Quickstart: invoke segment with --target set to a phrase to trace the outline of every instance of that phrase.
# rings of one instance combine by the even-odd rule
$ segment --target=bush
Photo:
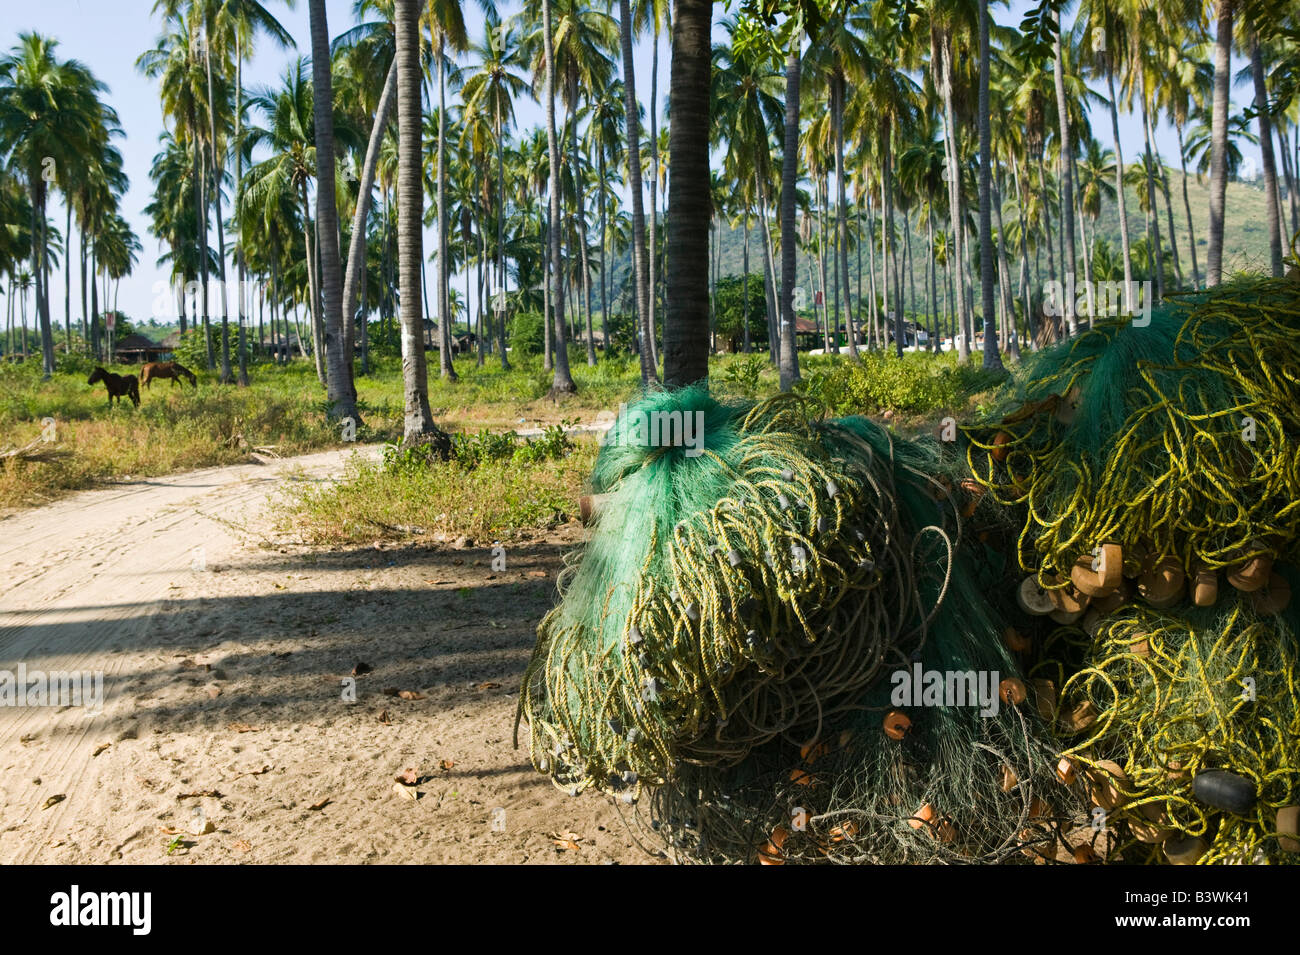
[[[908,353],[901,359],[891,352],[862,352],[860,364],[843,359],[822,363],[808,362],[806,374],[796,387],[827,414],[834,416],[892,411],[926,415],[942,410],[955,410],[972,395],[995,386],[1005,378],[1006,372],[989,372],[972,364],[960,365],[954,354]]]
[[[174,358],[193,370],[198,371],[207,368],[207,353],[201,327],[188,330],[182,335],[173,351]],[[219,355],[220,345],[220,332],[219,325],[212,325],[209,330],[214,355]]]
[[[749,325],[751,344],[766,344],[768,337],[765,295],[763,277],[761,273],[749,275],[748,296],[746,301],[743,276],[729,276],[718,280],[715,298],[715,317],[717,337],[728,341],[732,352],[738,351],[743,347],[745,315]]]
[[[544,350],[544,318],[539,312],[518,312],[510,322],[510,345],[513,351],[522,354],[538,354]]]

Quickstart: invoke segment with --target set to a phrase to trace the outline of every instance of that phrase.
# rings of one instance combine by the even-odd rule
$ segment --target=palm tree
[[[1065,250],[1064,273],[1068,275],[1073,273],[1076,261],[1074,209],[1074,141],[1071,135],[1068,100],[1066,94],[1065,60],[1063,53],[1061,14],[1059,10],[1055,13],[1055,34],[1053,42],[1054,58],[1054,77],[1059,135],[1058,146],[1062,162],[1062,193],[1061,214],[1064,228]],[[1068,336],[1073,337],[1077,330],[1074,309],[1073,296],[1067,295],[1062,298]]]
[[[780,311],[779,379],[781,391],[789,391],[799,378],[798,355],[796,348],[796,317],[793,305],[793,292],[796,281],[796,192],[798,177],[798,157],[801,65],[804,28],[802,8],[794,17],[786,36],[786,81],[780,206],[781,222],[781,285],[779,291]]]
[[[992,163],[991,126],[989,111],[989,0],[980,0],[979,17],[979,86],[978,93],[980,162],[979,167],[979,244],[982,304],[985,331],[984,336],[983,367],[987,369],[1002,369],[1002,364],[999,353],[994,311],[994,282],[993,243],[991,219],[991,185]],[[1073,248],[1072,233],[1068,241]]]
[[[639,107],[636,97],[632,41],[634,26],[629,7],[629,0],[619,0],[620,43],[624,74],[625,115],[627,139],[626,164],[632,207],[633,282],[637,323],[640,330],[640,344],[639,349],[642,381],[644,385],[658,378],[653,355],[653,333],[649,322],[648,299],[648,262],[645,241],[645,222],[642,196]]]
[[[1214,66],[1211,115],[1209,224],[1206,287],[1218,286],[1222,279],[1222,269],[1224,222],[1224,208],[1228,175],[1229,89],[1231,83],[1230,66],[1233,24],[1236,0],[1215,0],[1216,32],[1213,51]]]
[[[563,285],[561,259],[561,228],[560,162],[555,117],[556,73],[551,0],[543,0],[543,49],[545,82],[543,98],[546,112],[546,131],[549,166],[550,242],[550,276],[546,279],[551,285],[551,305],[554,316],[554,377],[551,391],[552,395],[577,392],[569,370],[563,303]]]
[[[845,184],[844,143],[844,119],[851,83],[864,79],[864,66],[872,56],[865,41],[872,25],[864,12],[852,12],[846,7],[838,7],[809,50],[809,68],[823,74],[828,88],[834,142],[837,213],[836,221],[839,249],[839,263],[844,280],[839,283],[843,291],[842,301],[850,354],[856,361],[858,357],[848,274],[848,220]]]
[[[42,344],[44,378],[49,378],[55,369],[54,344],[48,295],[51,232],[45,215],[50,183],[69,192],[69,178],[62,178],[59,170],[74,171],[107,142],[106,114],[97,96],[107,88],[76,60],[59,61],[56,54],[58,42],[33,33],[22,33],[10,53],[0,59],[0,153],[26,181],[30,206],[30,249],[37,313]]]
[[[251,126],[246,134],[245,147],[250,151],[260,146],[268,147],[272,155],[249,169],[245,181],[244,190],[251,193],[250,202],[262,208],[268,207],[268,195],[291,191],[299,203],[305,246],[305,275],[312,320],[315,359],[318,377],[324,385],[326,377],[321,354],[323,337],[315,263],[316,251],[312,236],[314,229],[308,195],[308,187],[320,164],[315,137],[314,96],[306,77],[306,65],[299,57],[287,68],[281,90],[260,89],[253,92],[248,104],[263,114],[267,121],[266,127]]]
[[[423,207],[421,129],[420,11],[418,0],[395,0],[394,15],[398,93],[398,142],[399,146],[398,187],[399,216],[398,231],[402,358],[405,403],[404,442],[433,444],[444,456],[449,448],[449,438],[434,424],[428,400],[420,292],[423,259],[422,242]]]
[[[500,361],[503,371],[510,368],[505,347],[505,312],[497,306],[497,294],[505,295],[506,277],[504,253],[506,208],[504,158],[505,130],[514,124],[514,99],[527,88],[526,82],[515,70],[522,64],[517,37],[511,22],[494,22],[489,18],[484,40],[472,48],[480,61],[464,84],[462,92],[467,114],[477,111],[490,115],[496,148],[497,182],[496,209],[497,234],[496,249],[496,275],[492,300],[497,311]],[[606,331],[606,349],[609,335]]]
[[[428,24],[434,49],[433,67],[438,71],[438,110],[436,207],[438,240],[437,300],[440,343],[440,370],[442,377],[454,382],[459,379],[451,359],[452,345],[449,292],[450,277],[448,247],[446,134],[446,81],[451,52],[464,52],[468,47],[468,36],[460,0],[428,0]]]
[[[1192,220],[1190,199],[1188,193],[1187,154],[1184,132],[1195,106],[1204,103],[1212,84],[1212,68],[1201,54],[1200,46],[1186,49],[1172,40],[1167,40],[1162,49],[1161,80],[1157,88],[1158,103],[1169,115],[1177,133],[1182,181],[1182,189],[1193,275],[1193,287],[1197,289],[1201,284],[1196,242]]]
[[[677,15],[672,34],[673,59],[670,98],[670,163],[673,173],[667,220],[668,273],[674,278],[667,288],[664,334],[664,379],[669,385],[688,385],[708,377],[709,329],[709,232],[712,209],[709,168],[711,47],[710,42],[712,0],[677,0]]]
[[[316,211],[323,313],[324,340],[327,364],[327,393],[332,417],[337,420],[350,418],[356,424],[361,424],[355,396],[349,376],[350,367],[345,357],[339,239],[339,228],[335,183],[335,140],[333,118],[333,90],[328,26],[324,0],[309,0],[310,26],[312,45],[314,139],[316,148]]]
[[[1125,49],[1131,48],[1130,29],[1133,25],[1124,18],[1116,8],[1117,0],[1083,0],[1076,21],[1076,28],[1085,40],[1081,48],[1089,57],[1092,67],[1104,75],[1107,83],[1112,128],[1113,146],[1116,157],[1116,197],[1118,205],[1125,288],[1125,308],[1130,311],[1134,304],[1131,300],[1133,286],[1127,211],[1123,182],[1124,164],[1119,132],[1118,111],[1118,99],[1115,89],[1114,74]]]

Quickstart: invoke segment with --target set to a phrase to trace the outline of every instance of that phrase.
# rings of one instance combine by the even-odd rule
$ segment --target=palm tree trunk
[[[377,107],[369,138],[361,175],[356,206],[354,211],[342,300],[342,312],[344,324],[344,350],[350,362],[353,349],[351,332],[355,319],[359,289],[364,291],[366,266],[366,224],[369,214],[380,150],[397,95],[397,66],[395,60],[390,66]],[[362,335],[366,336],[364,308],[362,318]]]
[[[1195,236],[1187,184],[1188,179],[1186,165],[1182,123],[1175,123],[1179,147],[1179,154],[1182,177],[1182,192],[1187,225],[1193,274],[1193,289],[1201,287]]]
[[[1074,180],[1073,145],[1068,112],[1069,102],[1066,97],[1061,35],[1060,11],[1056,15],[1057,29],[1054,41],[1054,54],[1055,60],[1054,77],[1058,116],[1058,125],[1062,171],[1062,193],[1061,200],[1065,248],[1063,266],[1066,273],[1073,273],[1076,261],[1074,207]],[[1071,338],[1077,333],[1073,296],[1066,295],[1064,307],[1067,333]]]
[[[552,299],[554,322],[554,354],[555,372],[551,391],[552,395],[576,392],[576,387],[570,374],[566,338],[563,289],[564,271],[561,256],[561,239],[562,225],[560,185],[560,162],[555,120],[556,81],[553,42],[551,0],[543,0],[543,39],[545,66],[545,102],[549,171],[550,232]]]
[[[327,394],[331,407],[331,417],[336,420],[351,418],[354,424],[360,424],[356,402],[350,382],[345,342],[342,278],[340,271],[339,230],[335,188],[335,153],[331,64],[329,53],[329,34],[324,0],[310,0],[309,8],[312,49],[314,126],[317,163],[316,215],[320,261],[319,283],[323,310],[320,325],[323,329],[327,367]],[[346,321],[351,321],[351,308]]]
[[[493,292],[501,366],[504,372],[510,369],[506,348],[505,321],[506,312],[504,298],[506,285],[504,227],[506,198],[504,186],[503,133],[499,102],[495,107],[495,118],[494,127],[496,139],[497,165],[497,263],[498,289]],[[496,295],[498,290],[502,297],[498,308]]]
[[[1255,107],[1259,129],[1259,144],[1261,152],[1265,193],[1267,197],[1267,221],[1269,236],[1271,273],[1275,278],[1283,275],[1281,226],[1279,215],[1278,185],[1271,124],[1268,111],[1268,96],[1262,59],[1257,35],[1252,35],[1250,47],[1251,71],[1254,85]]]
[[[796,344],[796,318],[793,306],[793,289],[796,279],[796,192],[798,173],[799,114],[802,29],[801,22],[790,37],[786,63],[786,83],[781,198],[781,218],[782,236],[780,304],[781,327],[780,331],[779,378],[781,392],[789,392],[800,377]]]
[[[994,313],[995,278],[991,218],[991,171],[992,167],[991,122],[989,114],[989,23],[988,0],[980,0],[979,13],[979,33],[980,59],[978,100],[980,152],[979,187],[979,229],[981,294],[984,328],[983,368],[1000,370],[1002,364],[999,352]],[[1063,142],[1068,142],[1068,133],[1063,138]]]
[[[1217,0],[1217,30],[1214,45],[1214,68],[1212,102],[1209,222],[1206,287],[1218,286],[1222,279],[1222,261],[1224,230],[1224,213],[1227,179],[1227,153],[1230,74],[1230,63],[1235,0]]]
[[[837,72],[833,78],[832,93],[832,105],[835,142],[835,170],[837,185],[837,224],[839,239],[839,257],[843,279],[843,297],[849,354],[856,361],[860,361],[855,340],[855,326],[848,277],[848,234],[843,132],[844,80],[842,73]],[[838,321],[831,338],[838,345]]]
[[[446,194],[447,188],[445,74],[445,38],[439,33],[435,66],[438,71],[439,103],[437,158],[437,213],[439,242],[437,261],[437,285],[436,294],[439,311],[440,375],[451,383],[459,380],[452,359],[452,317],[450,311],[450,253],[448,237],[447,206]]]
[[[1124,166],[1118,122],[1117,98],[1115,93],[1113,64],[1110,58],[1112,54],[1108,53],[1107,58],[1106,74],[1110,99],[1110,109],[1115,157],[1117,205],[1119,214],[1124,277],[1125,310],[1131,314],[1133,307],[1132,294],[1133,286],[1128,223],[1123,177]]]
[[[748,294],[749,282],[749,241],[750,227],[748,206],[744,211],[744,235],[743,242],[741,318],[742,322],[742,330],[743,352],[747,354],[751,352],[751,340],[749,322],[749,298]]]
[[[207,206],[205,194],[205,165],[202,161],[202,148],[196,141],[194,159],[194,174],[199,263],[200,267],[202,333],[204,337],[206,355],[209,371],[214,371],[216,367],[215,355],[211,341],[209,313],[208,277],[207,214]]]
[[[647,296],[648,270],[640,160],[640,127],[636,94],[632,38],[633,28],[629,0],[619,0],[620,40],[624,77],[624,100],[627,142],[626,156],[628,176],[627,182],[632,206],[632,239],[633,283],[637,323],[641,339],[639,348],[642,383],[647,383],[658,378],[651,348],[652,337],[650,328]]]
[[[672,171],[666,218],[666,271],[674,277],[666,290],[664,329],[664,379],[667,384],[681,386],[703,381],[708,377],[709,337],[709,238],[712,201],[709,162],[711,45],[710,41],[712,0],[677,0],[672,30],[672,63],[670,95],[669,165]]]
[[[395,0],[395,16],[399,140],[398,175],[399,214],[398,235],[402,357],[404,392],[404,440],[409,443],[431,434],[445,452],[449,440],[433,423],[427,395],[427,376],[420,309],[421,293],[423,187],[421,173],[421,86],[419,22],[420,8],[418,0]]]
[[[610,346],[609,321],[609,304],[606,272],[608,244],[606,197],[606,159],[604,146],[602,142],[598,147],[599,178],[598,197],[601,242],[600,253],[600,272],[602,315],[601,322],[604,354],[608,357]]]
[[[940,72],[940,91],[943,102],[943,128],[949,188],[951,244],[948,254],[950,260],[955,259],[956,299],[957,313],[962,329],[959,350],[959,360],[963,362],[969,360],[971,343],[969,318],[965,310],[964,279],[964,224],[961,220],[959,151],[953,103],[953,85],[952,40],[951,33],[946,30],[940,35],[939,50],[941,63]]]

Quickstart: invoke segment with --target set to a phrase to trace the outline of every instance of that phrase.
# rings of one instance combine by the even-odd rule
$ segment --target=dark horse
[[[174,386],[180,383],[180,379],[184,378],[197,389],[197,379],[194,373],[178,362],[157,362],[144,365],[140,372],[140,381],[148,388],[153,379],[171,379]]]
[[[138,407],[140,403],[138,380],[132,376],[118,375],[107,371],[101,367],[96,367],[88,379],[88,385],[93,385],[101,381],[105,383],[108,393],[110,407],[114,400],[126,396],[130,397],[134,405]]]

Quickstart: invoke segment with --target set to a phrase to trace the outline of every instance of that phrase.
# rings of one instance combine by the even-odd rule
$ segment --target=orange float
[[[886,715],[883,722],[884,733],[893,740],[902,740],[910,729],[912,724],[910,718],[900,710],[890,710]]]

